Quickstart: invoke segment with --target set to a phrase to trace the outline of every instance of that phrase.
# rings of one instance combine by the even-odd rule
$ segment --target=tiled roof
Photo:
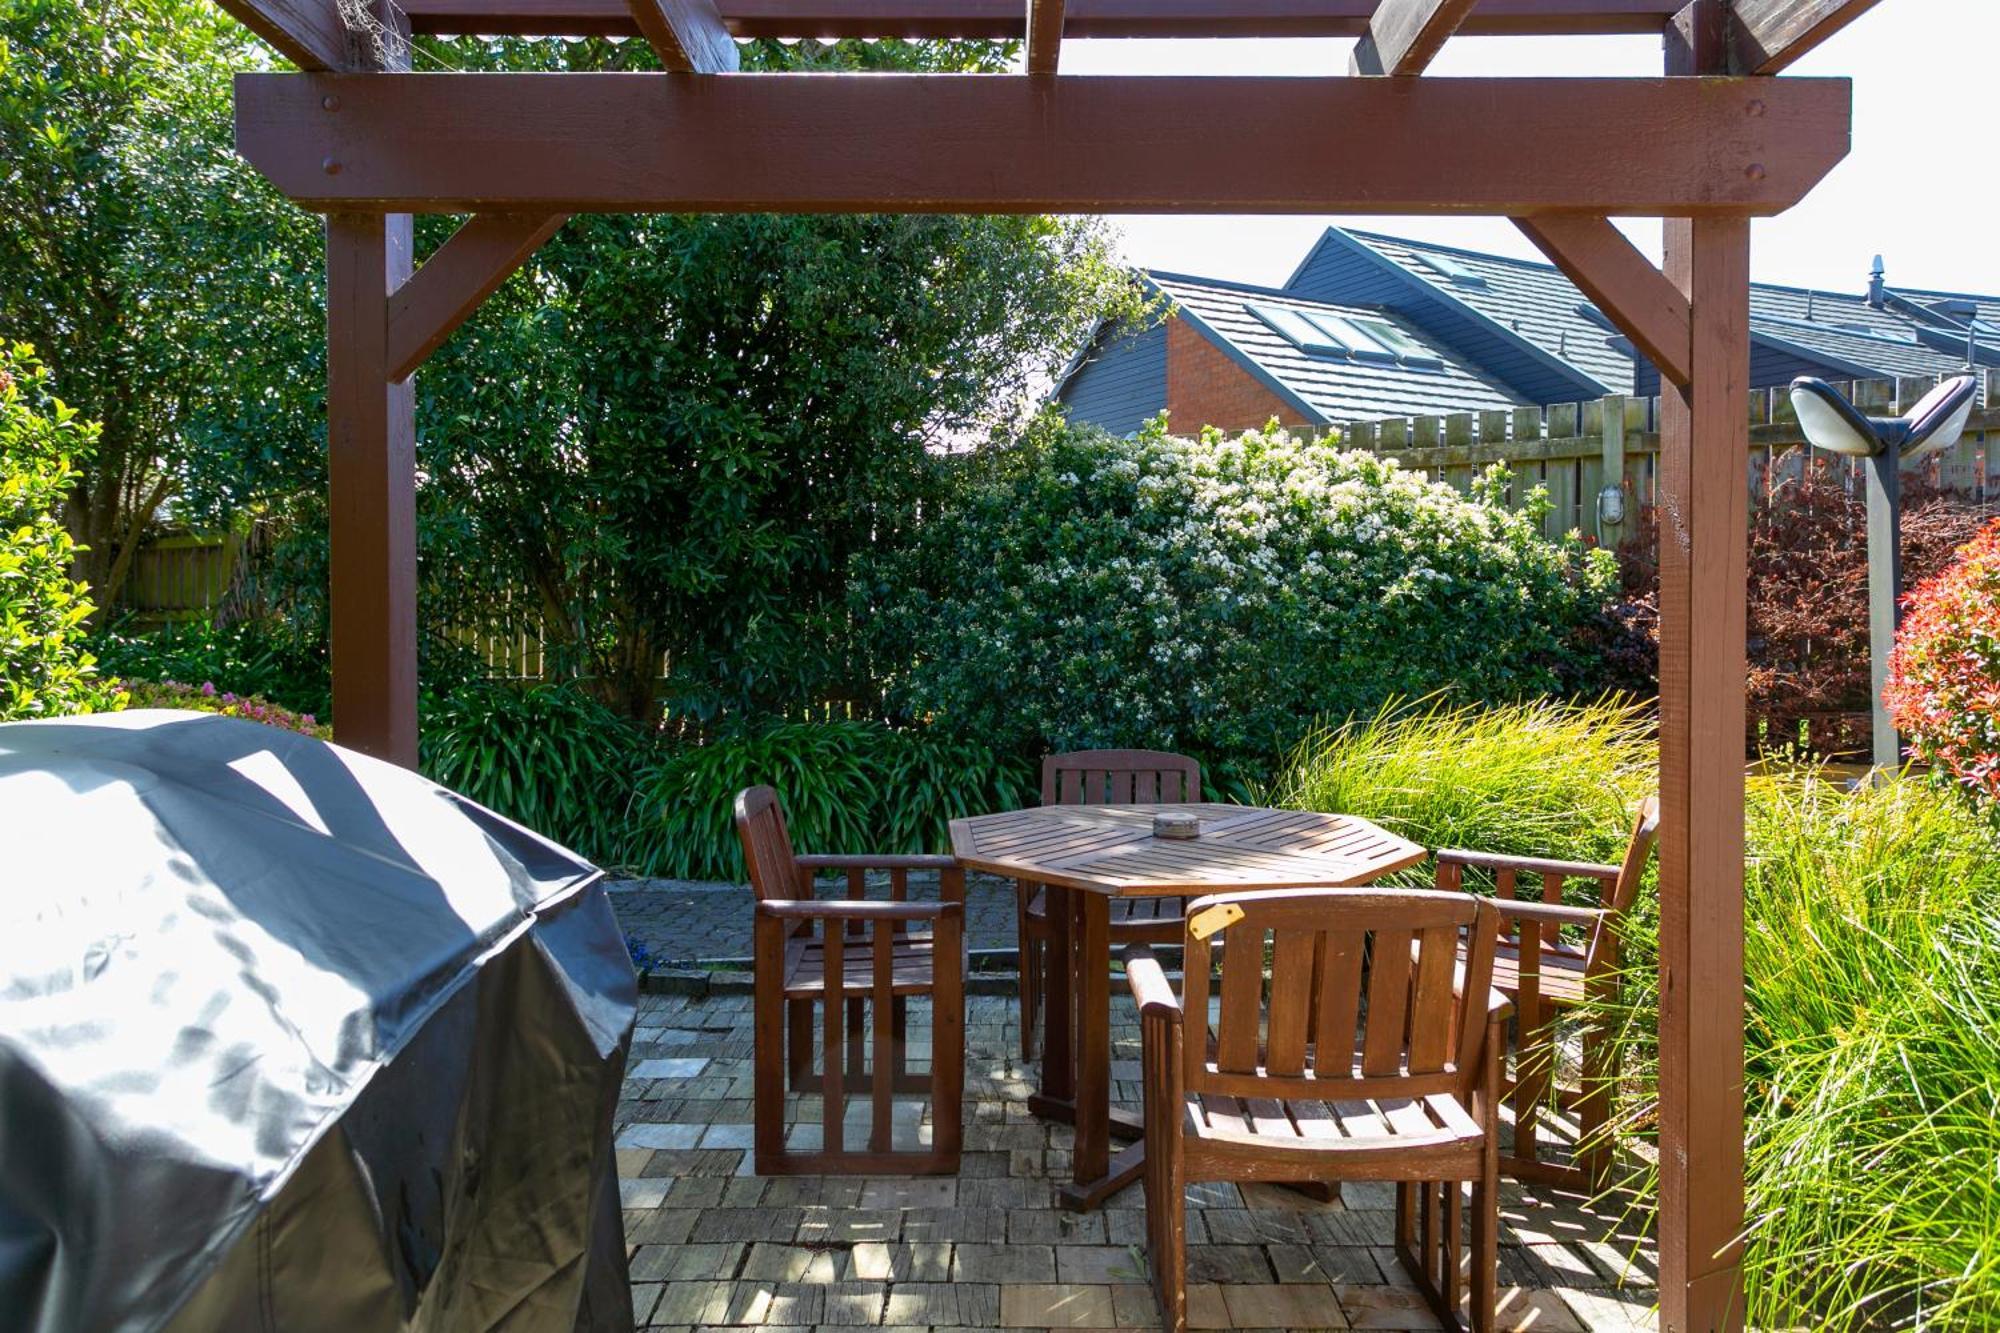
[[[1596,323],[1578,308],[1588,303],[1567,277],[1550,265],[1462,250],[1452,247],[1348,229],[1347,234],[1411,273],[1604,385],[1607,392],[1630,392],[1635,374],[1633,357],[1611,345],[1617,335]],[[1428,256],[1458,267],[1480,280],[1479,285],[1455,282],[1424,261]]]
[[[1750,295],[1753,338],[1852,374],[1872,376],[1949,374],[1964,367],[1964,353],[1939,345],[1955,337],[1940,320],[1927,319],[1916,310],[1947,299],[1976,301],[1982,320],[2000,329],[2000,298],[1892,289],[1883,307],[1872,306],[1863,295],[1754,284]],[[1437,244],[1350,230],[1347,234],[1420,279],[1618,391],[1631,389],[1634,362],[1585,311],[1589,304],[1568,278],[1551,265],[1479,253]],[[1477,279],[1472,283],[1455,281],[1425,259],[1438,260]],[[2000,336],[1983,336],[1980,341],[2000,360]],[[1936,330],[1929,342],[1918,338],[1918,328]]]
[[[1327,420],[1334,423],[1396,415],[1427,415],[1522,406],[1526,402],[1489,380],[1405,320],[1379,308],[1339,305],[1302,299],[1277,290],[1149,270],[1148,277],[1196,325]],[[1430,348],[1443,364],[1434,370],[1307,353],[1274,330],[1249,310],[1249,305],[1384,320]]]

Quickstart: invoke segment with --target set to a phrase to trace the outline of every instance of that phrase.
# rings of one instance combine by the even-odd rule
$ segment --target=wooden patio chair
[[[1147,750],[1089,750],[1046,755],[1042,766],[1041,804],[1125,804],[1198,802],[1202,801],[1202,771],[1198,760],[1175,753]],[[1021,1049],[1023,1059],[1034,1058],[1053,923],[1048,915],[1046,890],[1040,884],[1017,880],[1017,931],[1020,995]],[[1110,904],[1109,940],[1114,947],[1134,943],[1171,943],[1179,940],[1184,898],[1116,898]]]
[[[1445,891],[1461,890],[1467,866],[1492,874],[1501,931],[1492,984],[1514,1004],[1516,1037],[1511,1071],[1505,1071],[1515,1113],[1514,1150],[1501,1156],[1502,1171],[1514,1178],[1574,1188],[1590,1188],[1602,1183],[1611,1161],[1605,1133],[1612,1084],[1617,1074],[1615,1046],[1595,1022],[1583,1028],[1579,1085],[1554,1089],[1557,1106],[1578,1116],[1578,1146],[1574,1164],[1543,1160],[1536,1132],[1541,1111],[1549,1096],[1558,1055],[1556,1021],[1563,1014],[1603,1003],[1614,996],[1619,965],[1619,927],[1636,896],[1659,830],[1659,802],[1651,795],[1640,804],[1623,859],[1619,865],[1581,863],[1449,849],[1436,852],[1436,886]],[[1572,878],[1597,881],[1600,901],[1594,908],[1563,904],[1563,885]],[[1540,878],[1540,902],[1519,898],[1521,875]],[[1564,926],[1578,930],[1582,938],[1563,938]]]
[[[959,1168],[964,1051],[964,871],[948,856],[799,855],[794,853],[776,792],[759,785],[736,797],[735,819],[756,904],[754,937],[754,1163],[757,1174],[952,1174]],[[794,1092],[817,1087],[822,1099],[822,1144],[817,1150],[795,1150],[784,1142],[787,1076]],[[932,1143],[921,1151],[893,1147],[894,1099],[896,1094],[929,1094],[933,1109]],[[930,1072],[909,1071],[906,1044],[909,999],[928,996],[932,1003]],[[872,1118],[866,1150],[845,1148],[844,1117],[849,1092],[870,1094]],[[940,901],[907,901],[909,871],[936,870],[940,876]],[[848,897],[823,901],[814,897],[814,872],[839,869],[847,876]],[[867,900],[865,875],[871,869],[891,872],[890,900]],[[820,1070],[813,1072],[813,1011],[821,1009]],[[872,1067],[868,1066],[865,1015],[872,1017]],[[911,929],[928,921],[928,933]]]
[[[1496,1298],[1498,1065],[1509,1004],[1489,986],[1497,940],[1495,905],[1471,894],[1335,889],[1242,892],[1201,898],[1189,905],[1185,929],[1183,997],[1176,997],[1152,951],[1137,945],[1125,953],[1128,982],[1141,1011],[1148,1257],[1162,1324],[1167,1333],[1186,1330],[1184,1194],[1190,1181],[1397,1181],[1394,1250],[1444,1328],[1461,1329],[1461,1194],[1458,1182],[1471,1181],[1470,1327],[1480,1333],[1494,1326]],[[1218,1017],[1209,1021],[1212,947],[1223,941]]]

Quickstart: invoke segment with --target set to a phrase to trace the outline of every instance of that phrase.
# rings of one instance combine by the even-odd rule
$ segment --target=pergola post
[[[389,297],[412,272],[412,219],[408,214],[334,213],[327,217],[328,396],[331,651],[336,733],[342,744],[414,768],[418,749],[414,388],[411,381],[393,382],[389,342]]]
[[[1748,494],[1744,476],[1748,447],[1748,220],[1675,220],[1666,223],[1666,272],[1691,303],[1691,376],[1686,389],[1662,386],[1658,483],[1660,549],[1659,698],[1662,818],[1660,846],[1660,1283],[1662,1328],[1672,1333],[1743,1328],[1739,1239],[1744,1216],[1743,943],[1745,668]]]
[[[1719,218],[1666,220],[1664,271],[1688,302],[1691,332],[1686,386],[1662,385],[1657,503],[1659,516],[1660,920],[1660,1305],[1662,1330],[1675,1333],[1744,1328],[1740,1264],[1744,1212],[1743,961],[1745,661],[1748,523],[1747,452],[1749,221]],[[1701,74],[1726,68],[1725,9],[1719,0],[1694,0],[1667,35],[1668,73]]]

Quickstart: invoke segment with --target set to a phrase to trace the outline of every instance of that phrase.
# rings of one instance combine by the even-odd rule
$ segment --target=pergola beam
[[[1370,20],[1368,33],[1357,43],[1349,66],[1354,75],[1407,77],[1421,74],[1470,14],[1475,0],[1383,0]]]
[[[712,0],[628,0],[628,7],[634,23],[658,55],[665,69],[675,72],[716,73],[737,70],[740,56]]]
[[[1057,72],[1065,26],[1066,0],[1026,0],[1026,71],[1031,75],[1052,75]]]
[[[468,220],[391,294],[387,308],[388,336],[387,363],[390,383],[405,381],[463,322],[565,222],[566,215],[480,214]]]
[[[1847,152],[1847,80],[1605,79],[1308,80],[1280,78],[1091,77],[1048,80],[992,75],[762,75],[712,80],[625,74],[239,75],[237,148],[290,198],[321,211],[1255,212],[1673,215],[1771,215],[1795,203]],[[1537,169],[1522,170],[1520,144],[1536,144]]]
[[[716,0],[721,19],[734,37],[895,37],[1021,39],[1028,33],[1023,0]],[[1358,37],[1366,33],[1378,0],[1068,0],[1065,33],[1070,38],[1175,37]],[[438,34],[494,33],[524,35],[636,35],[628,0],[401,0],[414,32]],[[1658,34],[1678,7],[1674,0],[1479,0],[1460,31],[1467,35]]]
[[[222,8],[298,67],[308,71],[342,71],[362,68],[353,39],[340,14],[336,0],[217,0]]]
[[[1728,10],[1727,37],[1730,73],[1769,75],[1783,70],[1873,7],[1878,0],[1737,0]]]
[[[1516,218],[1516,226],[1622,330],[1670,384],[1684,388],[1690,383],[1690,311],[1687,297],[1640,253],[1606,217],[1580,214],[1552,214],[1537,218]]]

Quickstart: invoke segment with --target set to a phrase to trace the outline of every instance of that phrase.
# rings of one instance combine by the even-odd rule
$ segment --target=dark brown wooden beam
[[[666,70],[677,72],[719,73],[737,70],[740,56],[712,0],[628,0],[628,8],[638,29],[655,50]]]
[[[327,218],[327,283],[331,652],[336,740],[377,757],[415,768],[418,758],[414,386],[390,382],[388,295],[407,281],[411,266],[411,219],[406,215],[335,213]]]
[[[1358,37],[1365,33],[1378,0],[1068,0],[1065,33],[1070,38],[1172,37]],[[1027,33],[1022,0],[717,0],[725,26],[735,37],[958,37],[1021,40]],[[628,0],[402,0],[415,32],[440,34],[497,33],[532,35],[636,35]],[[1678,7],[1677,0],[1480,0],[1460,31],[1467,35],[1540,35],[1574,33],[1659,33]]]
[[[388,371],[391,382],[404,381],[454,331],[565,222],[566,215],[479,214],[467,221],[391,295],[388,305]]]
[[[1690,376],[1690,317],[1687,299],[1605,216],[1577,214],[1551,214],[1536,218],[1515,219],[1518,228],[1602,310],[1674,386],[1687,387]]]
[[[1729,10],[1727,33],[1730,72],[1742,74],[1774,74],[1787,67],[1873,7],[1878,0],[1736,0]]]
[[[1065,26],[1066,0],[1026,0],[1026,72],[1032,75],[1052,75],[1057,72]]]
[[[244,75],[237,77],[237,148],[287,195],[314,209],[375,208],[387,211],[1200,212],[1462,213],[1519,216],[1579,210],[1608,215],[1773,214],[1793,204],[1847,152],[1850,91],[1847,80],[1542,79],[1356,80],[1345,79],[1097,77],[1050,81],[997,75],[756,75],[714,80],[626,74]]]
[[[221,7],[299,68],[311,71],[355,70],[363,67],[351,34],[341,18],[336,0],[217,0]]]
[[[1358,42],[1350,63],[1350,73],[1362,76],[1419,76],[1470,14],[1475,0],[1383,0],[1370,20],[1368,33]]]
[[[1741,1267],[1744,1212],[1744,802],[1748,501],[1742,472],[1749,426],[1742,406],[1749,381],[1749,225],[1739,219],[1667,220],[1663,270],[1689,303],[1691,337],[1688,385],[1661,393],[1656,491],[1659,577],[1659,737],[1662,816],[1659,845],[1659,1306],[1661,1333],[1740,1333],[1745,1323]],[[1667,73],[1695,77],[1718,72],[1727,61],[1725,0],[1693,0],[1664,34]]]

